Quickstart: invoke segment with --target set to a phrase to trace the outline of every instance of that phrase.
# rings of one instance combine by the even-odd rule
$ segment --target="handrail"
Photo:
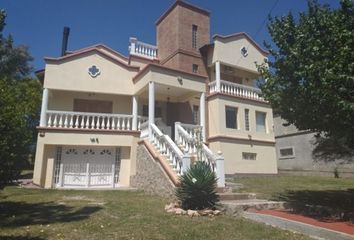
[[[185,155],[183,153],[177,146],[170,138],[168,135],[164,135],[161,131],[155,124],[151,124],[152,135],[150,139],[150,140],[155,146],[159,152],[167,158],[175,171],[176,171],[177,175],[182,175],[186,168],[185,164],[186,164],[183,160],[185,159]]]
[[[85,112],[63,111],[51,110],[47,110],[46,113],[49,114],[67,114],[74,115],[91,116],[95,115],[93,116],[112,117],[132,117],[132,115],[124,114],[103,113],[89,112]]]
[[[262,93],[260,89],[258,88],[245,85],[236,83],[230,82],[224,80],[220,80],[220,83],[223,84],[231,86],[233,86],[249,90],[259,93]]]
[[[220,80],[220,89],[216,89],[218,88],[216,81],[209,83],[209,91],[211,94],[217,92],[218,92],[234,96],[260,101],[267,102],[262,96],[262,91],[258,88],[240,84],[226,81],[222,80]]]

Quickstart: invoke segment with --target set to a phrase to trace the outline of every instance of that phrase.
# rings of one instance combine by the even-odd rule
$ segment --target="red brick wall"
[[[198,73],[201,74],[206,75],[203,63],[200,56],[199,49],[202,46],[209,43],[210,32],[209,31],[209,16],[185,7],[178,5],[157,25],[157,38],[158,56],[163,65],[192,73],[192,65],[196,63],[199,67]],[[192,25],[198,25],[197,36],[197,49],[192,48]],[[173,57],[167,60],[172,54],[176,54]],[[180,50],[182,50],[182,52],[175,53]],[[185,52],[190,52],[193,56]]]
[[[157,26],[157,38],[158,56],[160,61],[164,59],[174,52],[178,47],[178,31],[179,7],[175,7],[163,20]]]

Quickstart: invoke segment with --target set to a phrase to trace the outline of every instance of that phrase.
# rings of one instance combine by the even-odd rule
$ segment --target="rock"
[[[219,210],[214,210],[213,213],[215,216],[221,215],[221,211]]]
[[[178,215],[185,215],[186,213],[186,211],[180,208],[175,208],[175,214]]]
[[[165,210],[166,210],[178,207],[178,204],[174,203],[170,203],[170,204],[165,205]]]
[[[166,210],[168,214],[169,213],[175,213],[176,212],[176,208],[172,207],[174,208],[171,208]]]
[[[203,211],[207,214],[213,214],[213,210],[209,209],[207,209]]]
[[[194,210],[187,210],[187,215],[192,217],[195,216],[200,216],[198,212]]]

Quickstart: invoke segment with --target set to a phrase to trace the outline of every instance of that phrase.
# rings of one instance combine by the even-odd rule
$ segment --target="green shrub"
[[[192,165],[180,178],[180,186],[176,190],[176,195],[181,204],[182,209],[189,209],[198,210],[208,208],[213,208],[218,200],[218,196],[216,192],[217,180],[215,173],[211,171],[209,164],[201,161],[197,161],[196,164]]]

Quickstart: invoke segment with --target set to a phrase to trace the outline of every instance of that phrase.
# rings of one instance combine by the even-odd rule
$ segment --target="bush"
[[[201,161],[197,161],[196,164],[191,166],[180,178],[180,186],[176,190],[176,194],[177,198],[181,201],[181,207],[184,209],[190,209],[197,210],[215,207],[216,202],[218,202],[218,196],[216,192],[217,180],[215,173],[211,171],[209,164]]]

